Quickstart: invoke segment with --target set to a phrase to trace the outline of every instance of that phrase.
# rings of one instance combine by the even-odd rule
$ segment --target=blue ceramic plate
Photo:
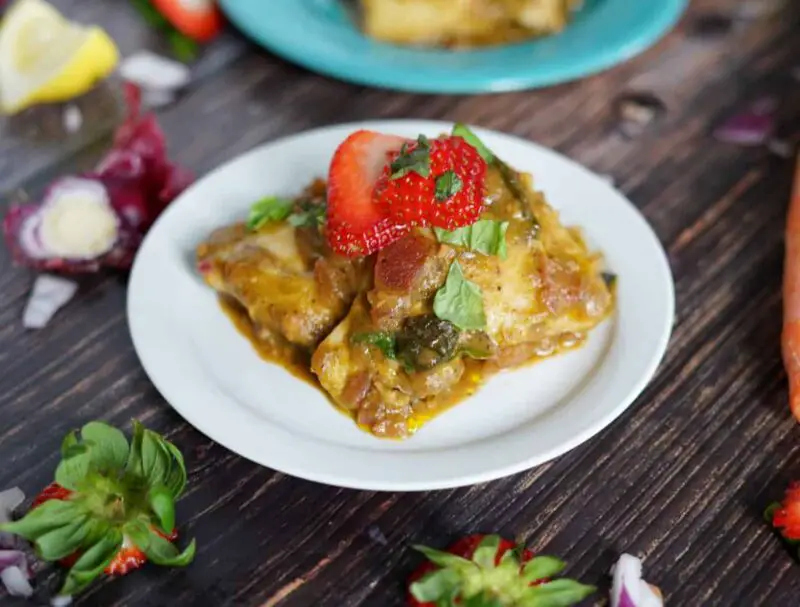
[[[688,0],[587,0],[572,22],[561,34],[528,42],[474,51],[429,50],[399,47],[370,40],[357,29],[340,0],[221,0],[220,4],[232,22],[258,43],[289,60],[332,77],[370,86],[430,93],[469,93],[506,91],[547,86],[587,76],[629,59],[653,44],[674,25],[688,4]]]

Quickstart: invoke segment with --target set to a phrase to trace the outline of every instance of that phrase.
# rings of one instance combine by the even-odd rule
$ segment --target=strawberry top
[[[567,579],[549,580],[565,568],[564,562],[547,556],[534,557],[533,553],[497,535],[472,535],[458,541],[444,552],[420,546],[416,547],[430,560],[411,575],[409,582],[409,606],[414,607],[454,607],[467,604],[471,607],[564,607],[581,601],[593,592],[595,588]]]
[[[484,204],[487,163],[476,148],[459,136],[444,136],[430,141],[422,134],[414,141],[367,131],[359,131],[349,136],[334,153],[329,172],[328,185],[327,238],[333,251],[349,256],[369,255],[389,245],[408,233],[411,228],[429,226],[450,229],[471,225],[479,219]]]
[[[80,435],[71,432],[62,442],[62,459],[55,473],[55,482],[45,489],[24,518],[0,525],[0,530],[17,534],[31,541],[42,560],[61,561],[68,557],[69,570],[60,594],[71,595],[81,590],[104,571],[120,573],[130,567],[132,560],[143,562],[144,557],[155,564],[167,566],[183,566],[192,561],[195,551],[194,541],[181,553],[170,540],[175,526],[175,502],[183,492],[187,479],[182,455],[173,444],[134,421],[134,431],[130,445],[121,431],[101,422],[91,422],[82,427]],[[126,560],[114,561],[121,555]]]

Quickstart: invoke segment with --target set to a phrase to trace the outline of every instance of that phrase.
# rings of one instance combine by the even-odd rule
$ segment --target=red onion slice
[[[663,607],[664,603],[659,591],[650,585],[642,579],[642,560],[628,554],[623,554],[612,569],[611,607]]]
[[[715,138],[723,142],[746,146],[759,146],[764,144],[771,138],[775,125],[775,112],[777,108],[777,104],[773,98],[762,98],[743,111],[734,115],[715,129],[713,134]]]
[[[30,569],[28,564],[26,555],[21,551],[17,550],[0,550],[0,580],[10,596],[30,597],[33,593],[33,589],[29,583],[30,575]]]

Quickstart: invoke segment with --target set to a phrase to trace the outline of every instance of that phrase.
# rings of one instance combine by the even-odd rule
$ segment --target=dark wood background
[[[183,537],[198,538],[197,560],[185,571],[149,567],[126,578],[97,584],[77,600],[77,605],[129,606],[391,607],[403,605],[404,580],[419,560],[407,545],[412,542],[441,546],[465,533],[499,531],[570,562],[568,574],[598,586],[605,597],[610,566],[622,550],[645,558],[647,578],[663,588],[669,606],[795,606],[800,604],[800,568],[762,520],[760,511],[800,474],[800,434],[787,409],[787,393],[779,353],[784,216],[793,162],[762,150],[721,144],[709,136],[713,126],[752,99],[769,94],[781,99],[779,136],[787,142],[800,139],[800,83],[791,73],[800,62],[800,3],[792,2],[775,18],[738,23],[731,31],[709,36],[709,15],[732,14],[741,2],[696,0],[678,28],[645,54],[598,76],[544,90],[489,96],[421,96],[369,89],[327,79],[284,62],[230,32],[210,47],[197,66],[197,80],[176,104],[158,113],[175,158],[202,174],[238,154],[279,136],[316,126],[363,119],[412,117],[464,121],[520,135],[558,150],[597,171],[610,174],[649,219],[669,253],[677,288],[677,322],[668,353],[655,379],[625,415],[594,439],[551,463],[497,482],[455,490],[406,494],[362,492],[338,489],[290,478],[241,459],[194,430],[171,409],[148,381],[133,351],[125,319],[126,277],[109,273],[84,280],[78,296],[41,332],[24,332],[20,319],[33,275],[12,265],[4,248],[0,256],[0,487],[20,485],[30,496],[51,479],[61,438],[68,430],[96,417],[124,426],[132,416],[170,437],[185,453],[190,476],[189,492],[178,508]],[[0,189],[7,197],[21,189],[34,195],[55,175],[91,166],[107,143],[114,122],[102,91],[82,102],[87,124],[79,135],[56,141],[59,121],[39,112],[4,123],[0,135]],[[164,49],[125,1],[62,0],[55,3],[72,17],[106,26],[125,54],[144,47]],[[659,127],[633,141],[615,134],[614,99],[627,91],[651,91],[669,107]],[[56,572],[43,567],[36,578],[43,590],[56,584]]]

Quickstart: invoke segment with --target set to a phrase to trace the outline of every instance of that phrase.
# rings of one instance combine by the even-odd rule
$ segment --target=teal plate
[[[560,34],[527,42],[477,50],[457,51],[400,47],[371,40],[358,31],[341,0],[220,0],[220,4],[232,22],[259,44],[290,61],[326,75],[364,85],[426,93],[464,93],[497,92],[541,87],[569,81],[601,71],[626,60],[645,50],[673,27],[688,4],[688,0],[587,0],[568,27]]]

